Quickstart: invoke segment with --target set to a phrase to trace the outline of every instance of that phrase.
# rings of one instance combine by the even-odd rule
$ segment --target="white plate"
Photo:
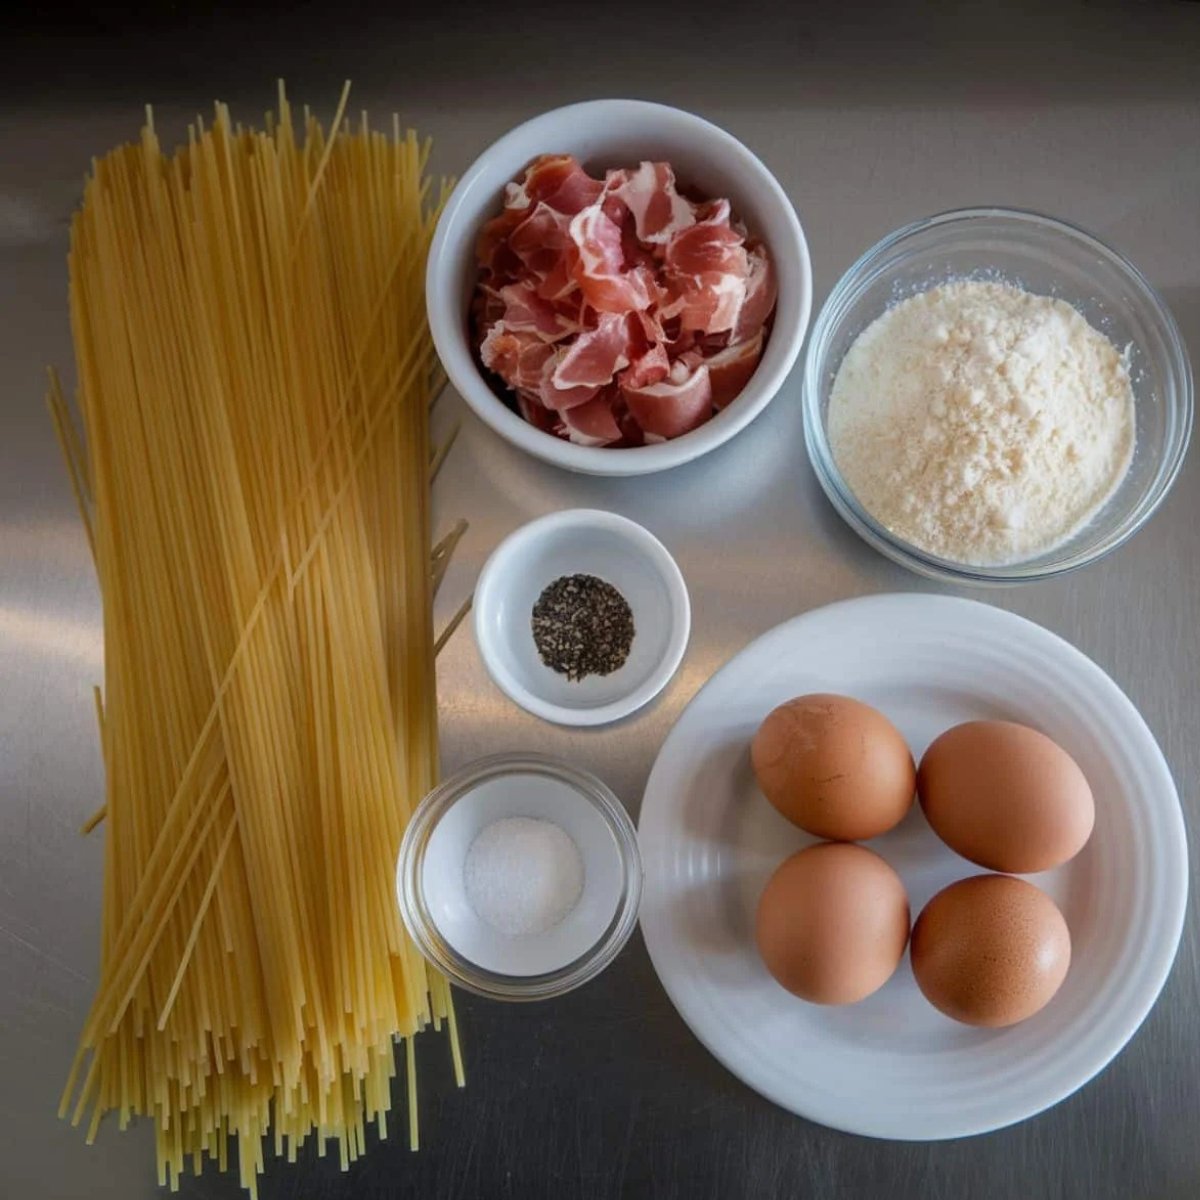
[[[924,595],[887,595],[844,602],[795,618],[761,637],[718,672],[687,707],[660,752],[643,799],[639,831],[646,875],[640,921],[655,969],[679,1012],[710,1051],[747,1085],[796,1114],[850,1132],[895,1139],[942,1139],[984,1132],[1027,1118],[1066,1097],[1102,1069],[1127,1042],[1152,1006],[1169,972],[1181,933],[1187,890],[1186,835],[1176,792],[1163,754],[1134,706],[1100,668],[1063,640],[1024,619],[975,601]],[[1061,991],[1041,1013],[1007,1030],[979,1030],[956,1024],[928,1005],[915,985],[907,958],[881,991],[854,1006],[827,1009],[794,999],[772,980],[758,958],[752,934],[754,908],[765,879],[787,854],[812,841],[775,812],[754,786],[747,745],[763,715],[790,696],[815,691],[841,692],[877,706],[897,724],[918,758],[939,731],[971,718],[1012,718],[1041,728],[1077,759],[1093,787],[1097,809],[1094,835],[1075,861],[1033,878],[1059,902],[1072,932],[1073,963]],[[938,841],[917,806],[896,830],[869,843],[898,869],[908,889],[914,918],[935,890],[979,870]]]

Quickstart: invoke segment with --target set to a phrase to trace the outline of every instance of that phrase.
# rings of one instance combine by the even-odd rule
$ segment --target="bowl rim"
[[[690,111],[650,101],[609,98],[582,101],[546,111],[526,120],[485,148],[464,172],[443,207],[429,251],[426,272],[426,309],[434,344],[448,378],[473,412],[502,438],[545,462],[582,473],[600,475],[645,475],[684,464],[727,442],[748,425],[780,391],[801,352],[811,317],[813,292],[811,260],[803,227],[788,194],[767,166],[733,134]],[[688,127],[700,140],[712,140],[737,162],[750,187],[763,191],[768,203],[777,210],[788,232],[788,246],[771,248],[774,255],[784,253],[798,262],[800,286],[793,329],[781,329],[777,318],[762,359],[744,390],[725,408],[695,430],[660,444],[630,448],[584,447],[559,439],[527,423],[496,396],[476,365],[462,321],[456,284],[445,267],[447,246],[476,235],[477,225],[465,229],[465,211],[485,171],[497,160],[511,155],[540,126],[556,125],[567,119],[618,124],[632,111],[658,116],[665,122]],[[772,366],[768,357],[777,346],[777,359]]]
[[[490,678],[508,698],[525,710],[557,725],[584,727],[606,725],[639,710],[657,696],[678,671],[690,637],[691,617],[690,598],[684,577],[673,555],[657,537],[637,522],[608,510],[578,508],[556,511],[526,523],[505,537],[490,554],[477,578],[473,611],[474,630],[479,653]],[[554,703],[529,690],[504,667],[495,649],[495,639],[489,623],[495,605],[493,599],[505,587],[504,570],[507,560],[522,547],[564,529],[600,529],[617,535],[653,564],[666,585],[672,622],[664,652],[654,668],[637,687],[607,704],[578,709]]]
[[[984,205],[945,210],[908,223],[889,233],[865,250],[840,277],[823,303],[812,328],[803,365],[802,398],[805,446],[820,486],[838,514],[867,543],[888,558],[922,576],[945,582],[983,586],[1005,586],[1054,578],[1101,560],[1122,546],[1147,523],[1167,497],[1181,470],[1191,438],[1194,415],[1194,383],[1189,357],[1174,315],[1157,289],[1127,257],[1092,232],[1069,221],[1030,209],[996,205]],[[982,219],[997,219],[1041,226],[1081,244],[1123,272],[1133,287],[1141,291],[1155,315],[1166,348],[1175,385],[1176,403],[1169,413],[1168,446],[1145,497],[1124,530],[1085,550],[1055,560],[1053,549],[1023,562],[984,566],[964,564],[929,553],[891,533],[861,506],[835,464],[820,414],[821,381],[818,377],[818,358],[834,324],[840,304],[875,263],[903,241],[938,226],[971,222]]]
[[[613,791],[593,773],[551,756],[532,751],[516,751],[492,755],[471,761],[446,777],[423,798],[406,826],[396,860],[396,898],[403,924],[422,955],[453,982],[477,995],[499,1000],[526,1002],[562,996],[596,977],[615,959],[628,941],[637,923],[643,884],[643,869],[635,824]],[[506,975],[476,965],[459,953],[441,934],[424,901],[422,871],[429,840],[441,819],[451,807],[483,782],[509,774],[539,774],[562,783],[599,812],[614,839],[621,867],[622,889],[619,904],[602,936],[576,959],[553,971],[529,976]]]

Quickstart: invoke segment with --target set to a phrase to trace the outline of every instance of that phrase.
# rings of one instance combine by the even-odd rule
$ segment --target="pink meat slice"
[[[574,306],[577,310],[583,299],[576,276],[579,258],[578,250],[573,243],[567,243],[553,268],[542,278],[537,281],[536,290],[540,296],[557,303],[574,296],[579,297]]]
[[[704,423],[712,414],[712,389],[707,365],[690,368],[686,363],[678,362],[672,366],[670,376],[661,382],[642,388],[625,390],[623,394],[632,416],[648,439],[665,440],[680,436]]]
[[[544,203],[557,212],[574,215],[597,201],[604,190],[604,184],[588,175],[573,155],[542,155],[531,164],[520,184],[510,183],[506,189],[506,208],[521,210]]]
[[[625,313],[648,308],[653,294],[653,277],[648,268],[640,265],[626,271],[620,226],[605,212],[602,203],[595,203],[574,216],[570,226],[570,237],[579,254],[574,274],[588,303],[602,313]]]
[[[500,291],[500,296],[505,305],[503,320],[509,331],[526,331],[535,333],[545,341],[558,341],[579,331],[581,325],[567,316],[551,302],[539,296],[533,286],[527,282],[505,285]]]
[[[539,393],[539,397],[546,408],[553,412],[563,413],[588,403],[595,398],[602,389],[595,387],[580,387],[565,389],[557,388],[550,382],[544,378]]]
[[[556,385],[554,381],[556,372],[563,359],[570,352],[568,347],[559,347],[552,356],[547,359],[543,365],[538,389],[538,396],[541,403],[552,412],[562,412],[586,403],[595,397],[603,385],[573,385],[564,387]]]
[[[652,274],[646,267],[638,266],[627,272],[606,276],[589,274],[586,269],[576,268],[576,278],[587,302],[598,311],[620,314],[625,314],[649,307],[658,295]]]
[[[596,328],[581,332],[558,363],[553,376],[553,386],[562,389],[584,386],[603,387],[611,381],[616,372],[628,366],[631,337],[628,319],[624,315],[600,313]]]
[[[554,347],[529,331],[510,331],[502,320],[489,329],[480,347],[480,356],[484,366],[498,374],[511,388],[535,390],[539,388],[545,363],[554,355]]]
[[[628,315],[628,326],[630,337],[627,355],[631,364],[617,376],[619,387],[642,387],[658,382],[667,376],[671,364],[662,327],[650,312],[640,311]]]
[[[730,226],[730,205],[723,199],[707,205],[702,219],[674,234],[666,247],[665,260],[668,272],[679,277],[691,276],[695,277],[715,273],[732,274],[745,279],[749,272],[743,236]]]
[[[630,362],[630,366],[619,374],[618,381],[623,391],[640,389],[658,383],[667,378],[672,367],[665,346],[656,343]]]
[[[723,408],[739,395],[754,373],[763,352],[764,335],[761,329],[751,340],[732,345],[704,359],[711,383],[713,405],[719,410]]]
[[[568,231],[570,219],[567,215],[556,211],[544,202],[539,202],[509,233],[509,247],[528,271],[542,279],[549,275],[561,261],[570,239]]]
[[[485,367],[497,373],[509,383],[516,374],[518,359],[523,343],[522,337],[508,330],[502,321],[497,321],[487,329],[480,346],[480,357]]]
[[[633,315],[640,327],[641,338],[648,345],[656,342],[665,343],[670,340],[662,324],[652,312],[640,311]]]
[[[614,413],[614,399],[610,391],[606,390],[587,403],[564,411],[559,416],[567,437],[574,443],[586,446],[608,446],[622,439],[622,431]]]
[[[609,171],[606,182],[609,194],[621,200],[632,214],[637,237],[643,242],[658,245],[666,244],[679,232],[695,223],[695,206],[676,190],[674,172],[668,163],[643,161],[635,170]]]
[[[680,318],[681,332],[690,332],[703,337],[732,329],[742,311],[746,290],[746,280],[733,273],[707,272],[697,276],[686,277],[669,311]]]
[[[749,247],[749,274],[746,284],[745,296],[732,331],[732,342],[742,342],[751,338],[762,329],[777,301],[777,287],[773,265],[765,246],[760,243]]]
[[[573,218],[569,227],[569,236],[580,257],[580,267],[582,271],[595,276],[618,275],[624,267],[624,260],[620,227],[604,210],[602,205],[596,204],[584,210]]]

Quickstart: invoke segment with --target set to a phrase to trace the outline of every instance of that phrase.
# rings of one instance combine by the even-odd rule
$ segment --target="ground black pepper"
[[[609,583],[593,575],[577,574],[557,578],[543,590],[532,610],[531,624],[535,645],[544,664],[575,682],[590,674],[607,675],[622,667],[629,653],[635,634],[632,612],[623,595]]]

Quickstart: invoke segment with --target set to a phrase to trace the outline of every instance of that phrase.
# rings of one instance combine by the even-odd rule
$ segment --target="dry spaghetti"
[[[101,975],[62,1108],[94,1136],[103,1113],[154,1118],[161,1181],[177,1186],[186,1160],[198,1171],[206,1154],[225,1166],[232,1138],[238,1141],[241,1182],[254,1192],[266,1133],[291,1158],[308,1135],[337,1140],[343,1166],[363,1151],[368,1123],[385,1133],[396,1037],[406,1039],[410,1137],[416,1145],[414,1033],[448,1023],[457,1076],[462,1077],[449,990],[408,941],[393,900],[394,857],[411,808],[433,783],[437,764],[432,591],[460,530],[432,547],[427,494],[440,455],[431,452],[428,424],[435,362],[422,306],[423,267],[439,203],[426,178],[428,147],[395,123],[388,134],[343,119],[345,93],[330,135],[306,112],[299,137],[284,92],[262,132],[234,125],[224,105],[172,155],[162,152],[150,117],[139,141],[96,160],[71,232],[70,299],[84,441],[54,380],[49,401],[94,555],[104,601],[105,681],[97,706],[106,776],[105,852]]]

